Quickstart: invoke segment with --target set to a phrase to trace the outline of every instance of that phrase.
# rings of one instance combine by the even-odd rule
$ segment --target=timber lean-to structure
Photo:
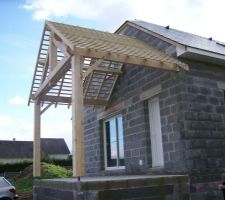
[[[127,63],[139,66],[151,67],[156,68],[174,71],[179,71],[179,67],[188,71],[188,66],[177,59],[173,58],[162,52],[138,40],[131,37],[84,28],[73,26],[47,21],[44,28],[34,74],[29,100],[29,104],[34,103],[35,107],[34,142],[34,176],[40,176],[40,128],[41,124],[40,117],[51,105],[63,105],[72,106],[72,116],[73,172],[73,176],[85,176],[83,129],[83,104],[98,106],[106,106],[110,100],[111,95],[116,82],[119,75],[123,73],[122,66]]]

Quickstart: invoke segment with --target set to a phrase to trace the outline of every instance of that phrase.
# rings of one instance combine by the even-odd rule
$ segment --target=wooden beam
[[[44,67],[43,65],[43,70],[41,79],[41,83],[43,83],[45,81],[47,73],[49,66],[49,53],[48,53],[45,63]]]
[[[55,36],[52,41],[53,41],[54,45],[59,49],[60,49],[60,50],[65,56],[69,56],[68,49],[68,47],[61,41],[56,40]]]
[[[57,63],[57,65],[49,75],[48,77],[42,84],[38,90],[35,94],[34,97],[35,99],[39,97],[41,94],[45,93],[50,90],[53,86],[52,83],[56,83],[64,74],[68,69],[69,71],[70,65],[67,63],[69,63],[70,57],[65,57],[64,59]]]
[[[33,175],[34,177],[38,177],[41,176],[41,167],[40,163],[41,159],[41,146],[40,142],[41,128],[41,112],[40,103],[37,98],[35,101],[34,108],[34,133],[33,150]]]
[[[83,49],[75,46],[74,49],[74,54],[78,54],[83,56],[90,57],[107,60],[111,60],[111,61],[124,63],[142,66],[150,67],[167,70],[173,71],[177,71],[178,67],[176,63],[164,62],[164,61],[149,59],[143,58],[136,56],[130,56],[123,54],[119,54],[111,52],[105,52],[94,49]],[[183,69],[188,70],[188,65],[184,64],[185,63],[180,63],[180,67],[185,68]]]
[[[71,59],[72,71],[72,136],[73,158],[73,176],[76,177],[80,177],[85,175],[85,161],[84,144],[84,140],[83,119],[83,85],[82,70],[83,60],[81,56],[74,55]]]
[[[55,33],[51,32],[50,42],[49,51],[49,67],[51,72],[56,66],[57,64],[57,48],[54,43],[53,41],[54,39],[54,34]]]
[[[52,103],[49,104],[42,109],[40,114],[42,115],[44,112],[48,110],[48,108],[49,108],[54,104]]]

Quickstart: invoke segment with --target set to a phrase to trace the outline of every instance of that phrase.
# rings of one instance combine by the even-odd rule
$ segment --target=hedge
[[[0,163],[0,173],[9,172],[19,172],[23,170],[25,168],[33,163],[32,161],[20,161],[22,162],[12,163]],[[63,160],[57,159],[51,159],[47,157],[46,157],[42,159],[42,162],[50,163],[55,165],[64,166],[72,166],[72,159],[71,157],[67,157],[69,158]]]
[[[0,173],[7,172],[17,172],[21,171],[28,166],[32,164],[32,161],[22,161],[24,162],[12,163],[0,163]]]

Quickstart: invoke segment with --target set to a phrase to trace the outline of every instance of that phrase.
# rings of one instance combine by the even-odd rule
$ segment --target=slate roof
[[[225,45],[224,43],[213,40],[193,34],[181,31],[171,28],[168,29],[163,26],[158,25],[143,21],[139,20],[131,20],[133,21],[128,21],[147,30],[151,31],[160,35],[176,42],[183,45],[203,50],[225,55]]]
[[[32,158],[33,156],[33,141],[16,141],[0,140],[0,159],[20,158]],[[60,138],[42,138],[41,141],[42,151],[42,155],[64,154],[70,154],[70,152],[66,144],[64,139]]]

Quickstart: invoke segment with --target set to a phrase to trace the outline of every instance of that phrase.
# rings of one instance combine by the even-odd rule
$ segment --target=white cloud
[[[9,103],[13,105],[24,105],[26,102],[25,98],[24,98],[20,96],[16,96],[12,97],[10,100],[9,98]]]
[[[11,117],[6,115],[2,115],[4,116],[0,116],[0,126],[7,126],[11,125],[13,121]]]
[[[21,118],[16,118],[11,116],[5,115],[1,116],[0,117],[0,139],[3,140],[10,140],[14,138],[15,138],[18,140],[32,140],[32,130],[33,124],[29,121],[25,120]]]
[[[123,21],[131,16],[128,1],[114,0],[94,0],[96,1],[90,0],[33,0],[27,0],[23,7],[27,10],[33,12],[33,18],[36,20],[42,20],[54,18],[67,17],[74,17],[78,19],[82,19],[95,20],[101,23],[103,23],[106,28],[111,27],[109,28],[116,27],[123,22]]]
[[[72,145],[71,139],[72,137],[72,127],[71,114],[71,110],[66,107],[58,106],[56,110],[54,107],[53,107],[48,110],[42,115],[41,116],[41,137],[44,138],[64,138],[68,146],[70,150]],[[18,117],[17,117],[10,115],[0,115],[0,140],[11,140],[16,137],[16,140],[21,140],[32,141],[33,139],[33,134],[34,128],[33,117],[27,118],[23,116],[18,115]]]
[[[113,11],[116,4],[118,7],[125,4],[120,0],[106,0],[108,1],[98,0],[93,1],[91,0],[63,0],[65,1],[57,0],[27,0],[25,5],[24,6],[25,9],[29,10],[34,11],[33,15],[34,19],[39,20],[47,19],[51,17],[62,17],[73,16],[78,18],[87,19],[97,19],[100,17],[108,18],[108,14]]]
[[[225,35],[224,37],[225,28],[221,25],[222,21],[225,17],[224,6],[225,8],[225,1],[221,0],[166,0],[140,0],[136,1],[132,0],[77,0],[27,0],[25,5],[23,7],[28,10],[32,11],[34,19],[39,20],[52,18],[69,17],[67,16],[75,17],[75,19],[84,19],[95,20],[101,24],[103,28],[111,31],[116,29],[127,19],[139,19],[163,25],[170,25],[171,27],[209,37],[225,41]]]

